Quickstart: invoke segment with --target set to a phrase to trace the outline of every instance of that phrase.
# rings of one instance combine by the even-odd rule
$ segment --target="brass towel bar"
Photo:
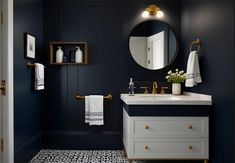
[[[85,96],[77,95],[74,97],[78,100],[82,100],[85,99]],[[112,100],[112,95],[110,94],[106,95],[108,96],[104,96],[104,99],[111,100]]]
[[[35,66],[35,64],[30,62],[28,62],[27,65],[28,68],[34,68]],[[44,67],[45,67],[45,66],[44,65]]]
[[[198,52],[200,49],[201,41],[198,39],[197,39],[191,43],[190,48],[190,53],[192,51],[193,45],[197,45],[198,49],[197,50]]]
[[[28,62],[27,65],[28,68],[32,68],[35,67],[35,64],[34,64],[30,62]]]

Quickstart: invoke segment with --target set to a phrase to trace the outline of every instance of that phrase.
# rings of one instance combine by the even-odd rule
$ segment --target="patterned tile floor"
[[[42,150],[28,163],[126,163],[128,162],[126,158],[125,159],[124,151],[122,150]],[[142,163],[143,161],[141,162],[133,161],[133,163]]]
[[[39,152],[29,163],[128,163],[128,161],[125,156],[123,150],[48,150],[44,149]],[[132,163],[183,163],[200,163],[204,161],[154,161],[153,161],[133,161]]]

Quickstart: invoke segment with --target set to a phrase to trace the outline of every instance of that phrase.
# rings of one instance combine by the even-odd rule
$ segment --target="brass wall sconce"
[[[157,5],[153,4],[152,4],[148,6],[142,14],[142,17],[147,18],[149,16],[154,16],[157,15],[155,16],[159,18],[163,17],[164,14],[163,13]]]

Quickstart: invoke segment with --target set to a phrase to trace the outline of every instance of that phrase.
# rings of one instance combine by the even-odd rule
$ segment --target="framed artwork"
[[[32,35],[28,33],[26,33],[24,34],[25,42],[25,58],[28,59],[35,59],[35,43],[36,39],[35,36]]]

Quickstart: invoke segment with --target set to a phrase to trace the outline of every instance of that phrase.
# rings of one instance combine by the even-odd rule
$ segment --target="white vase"
[[[75,56],[75,62],[78,63],[82,63],[83,61],[83,53],[80,48],[79,46],[77,47],[75,48],[77,48]]]
[[[181,84],[179,83],[172,83],[172,94],[175,95],[180,95],[181,93]]]
[[[56,52],[56,63],[62,63],[63,61],[63,54],[64,54],[61,48],[63,47],[59,46],[57,47],[58,49]]]

